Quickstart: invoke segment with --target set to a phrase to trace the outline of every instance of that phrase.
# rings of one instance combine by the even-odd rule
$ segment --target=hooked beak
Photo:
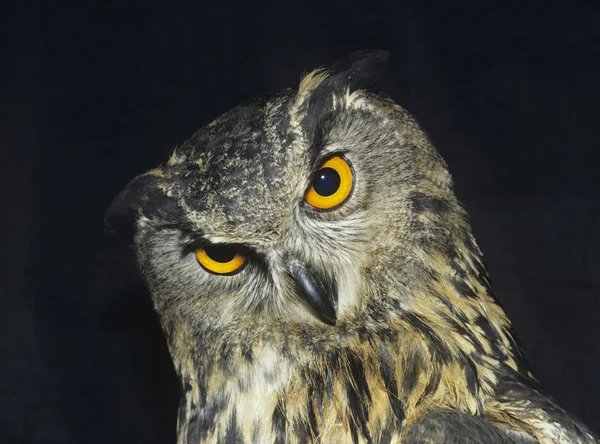
[[[335,282],[331,279],[309,268],[294,260],[290,264],[289,269],[290,273],[294,280],[298,291],[303,296],[305,300],[314,310],[322,322],[332,325],[335,325],[337,318],[337,290]]]

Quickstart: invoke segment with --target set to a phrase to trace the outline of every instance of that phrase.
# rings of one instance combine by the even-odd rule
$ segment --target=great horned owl
[[[508,319],[495,298],[465,212],[456,199],[447,166],[411,115],[373,87],[388,55],[384,52],[367,51],[351,54],[328,69],[317,70],[304,77],[297,90],[290,89],[240,105],[206,126],[173,152],[167,164],[135,178],[115,199],[107,214],[107,227],[133,226],[137,256],[165,333],[182,390],[178,423],[178,443],[214,443],[598,443],[592,432],[543,393],[526,363]]]

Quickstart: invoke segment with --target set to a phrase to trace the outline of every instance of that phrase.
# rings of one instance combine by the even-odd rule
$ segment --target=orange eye
[[[325,162],[315,174],[313,178],[311,186],[305,196],[306,202],[317,209],[330,210],[338,207],[346,201],[352,192],[354,182],[352,169],[348,162],[340,156],[334,156]]]
[[[235,246],[223,245],[209,245],[204,248],[198,249],[195,252],[195,256],[202,267],[206,270],[215,274],[226,275],[232,274],[240,270],[246,262],[246,258]]]

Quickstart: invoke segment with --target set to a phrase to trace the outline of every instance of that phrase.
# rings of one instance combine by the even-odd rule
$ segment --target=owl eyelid
[[[347,156],[348,150],[336,150],[338,151],[326,152],[321,152],[312,164],[310,178],[311,180],[315,173],[319,171],[322,167],[324,163],[325,163],[332,158],[338,156],[342,158],[351,165],[350,161],[348,160]]]
[[[239,248],[245,251],[252,249],[246,245],[238,243],[232,242],[213,242],[204,238],[199,239],[195,240],[186,243],[184,247],[186,250],[191,249],[192,251],[196,249],[204,249],[211,246],[216,247],[234,247]]]
[[[232,246],[237,248],[242,251],[249,261],[256,262],[257,257],[263,261],[262,255],[249,245],[240,243],[215,242],[211,242],[205,238],[201,238],[190,242],[185,245],[183,255],[192,254],[198,249],[205,249],[210,246]]]
[[[187,252],[192,252],[196,249],[201,248],[205,248],[206,244],[207,245],[213,244],[207,240],[205,233],[192,237],[182,242],[183,250]]]

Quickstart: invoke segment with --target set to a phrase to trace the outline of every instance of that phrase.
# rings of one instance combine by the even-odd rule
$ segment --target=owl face
[[[173,314],[206,331],[221,327],[301,325],[318,330],[361,324],[365,306],[381,290],[381,276],[388,270],[409,269],[415,243],[423,240],[417,235],[423,224],[414,205],[427,189],[452,199],[449,176],[443,162],[412,118],[392,101],[361,87],[383,60],[381,53],[368,53],[325,72],[316,71],[305,78],[299,88],[245,103],[213,121],[175,151],[165,166],[138,177],[116,198],[108,218],[119,222],[128,217],[135,223],[138,257],[159,312]]]

